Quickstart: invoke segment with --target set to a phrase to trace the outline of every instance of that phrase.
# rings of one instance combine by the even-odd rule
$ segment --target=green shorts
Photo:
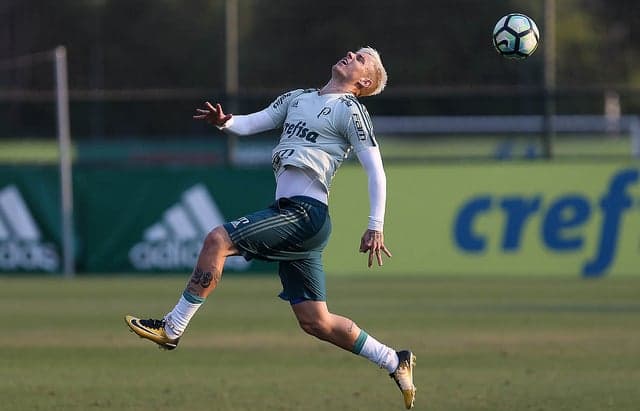
[[[283,288],[279,296],[293,304],[307,300],[318,301],[326,301],[325,275],[322,263],[321,256],[330,236],[331,224],[327,205],[310,197],[297,196],[290,198],[281,198],[265,209],[241,217],[224,225],[234,245],[247,260],[254,259],[279,262],[279,274]]]

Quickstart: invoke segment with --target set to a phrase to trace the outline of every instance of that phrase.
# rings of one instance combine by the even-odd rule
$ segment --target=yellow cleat
[[[126,314],[125,319],[126,323],[132,331],[142,338],[148,339],[154,342],[164,349],[168,350],[172,350],[176,348],[180,338],[172,339],[167,336],[164,329],[165,321],[163,320],[149,319],[140,319]]]
[[[415,385],[413,383],[413,371],[416,361],[416,356],[410,351],[401,351],[397,353],[399,360],[399,364],[397,368],[393,373],[389,374],[390,376],[396,383],[402,392],[406,409],[411,409],[414,405],[416,389]]]

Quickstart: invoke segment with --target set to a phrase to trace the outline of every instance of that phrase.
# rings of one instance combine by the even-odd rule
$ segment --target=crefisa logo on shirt
[[[319,133],[311,130],[306,127],[306,122],[300,121],[296,123],[284,123],[283,128],[283,134],[287,135],[288,138],[295,136],[306,140],[307,141],[315,143]]]

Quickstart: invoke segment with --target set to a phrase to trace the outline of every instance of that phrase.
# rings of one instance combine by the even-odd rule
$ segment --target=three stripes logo
[[[43,241],[41,233],[19,190],[13,184],[0,190],[0,271],[42,271],[53,272],[60,269],[60,257],[54,245]]]
[[[203,184],[198,184],[183,192],[180,201],[172,206],[163,213],[161,220],[147,228],[144,232],[142,241],[134,245],[129,252],[129,259],[134,268],[141,270],[179,270],[192,269],[196,262],[203,241],[207,233],[215,227],[224,223],[225,221],[216,204]],[[225,268],[237,270],[246,270],[250,264],[243,257],[233,256],[226,259]]]

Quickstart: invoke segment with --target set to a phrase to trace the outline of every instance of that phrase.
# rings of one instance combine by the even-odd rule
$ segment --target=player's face
[[[361,79],[368,77],[368,69],[372,66],[371,57],[365,53],[354,53],[350,51],[331,68],[334,75],[337,75],[348,81],[356,82]]]

